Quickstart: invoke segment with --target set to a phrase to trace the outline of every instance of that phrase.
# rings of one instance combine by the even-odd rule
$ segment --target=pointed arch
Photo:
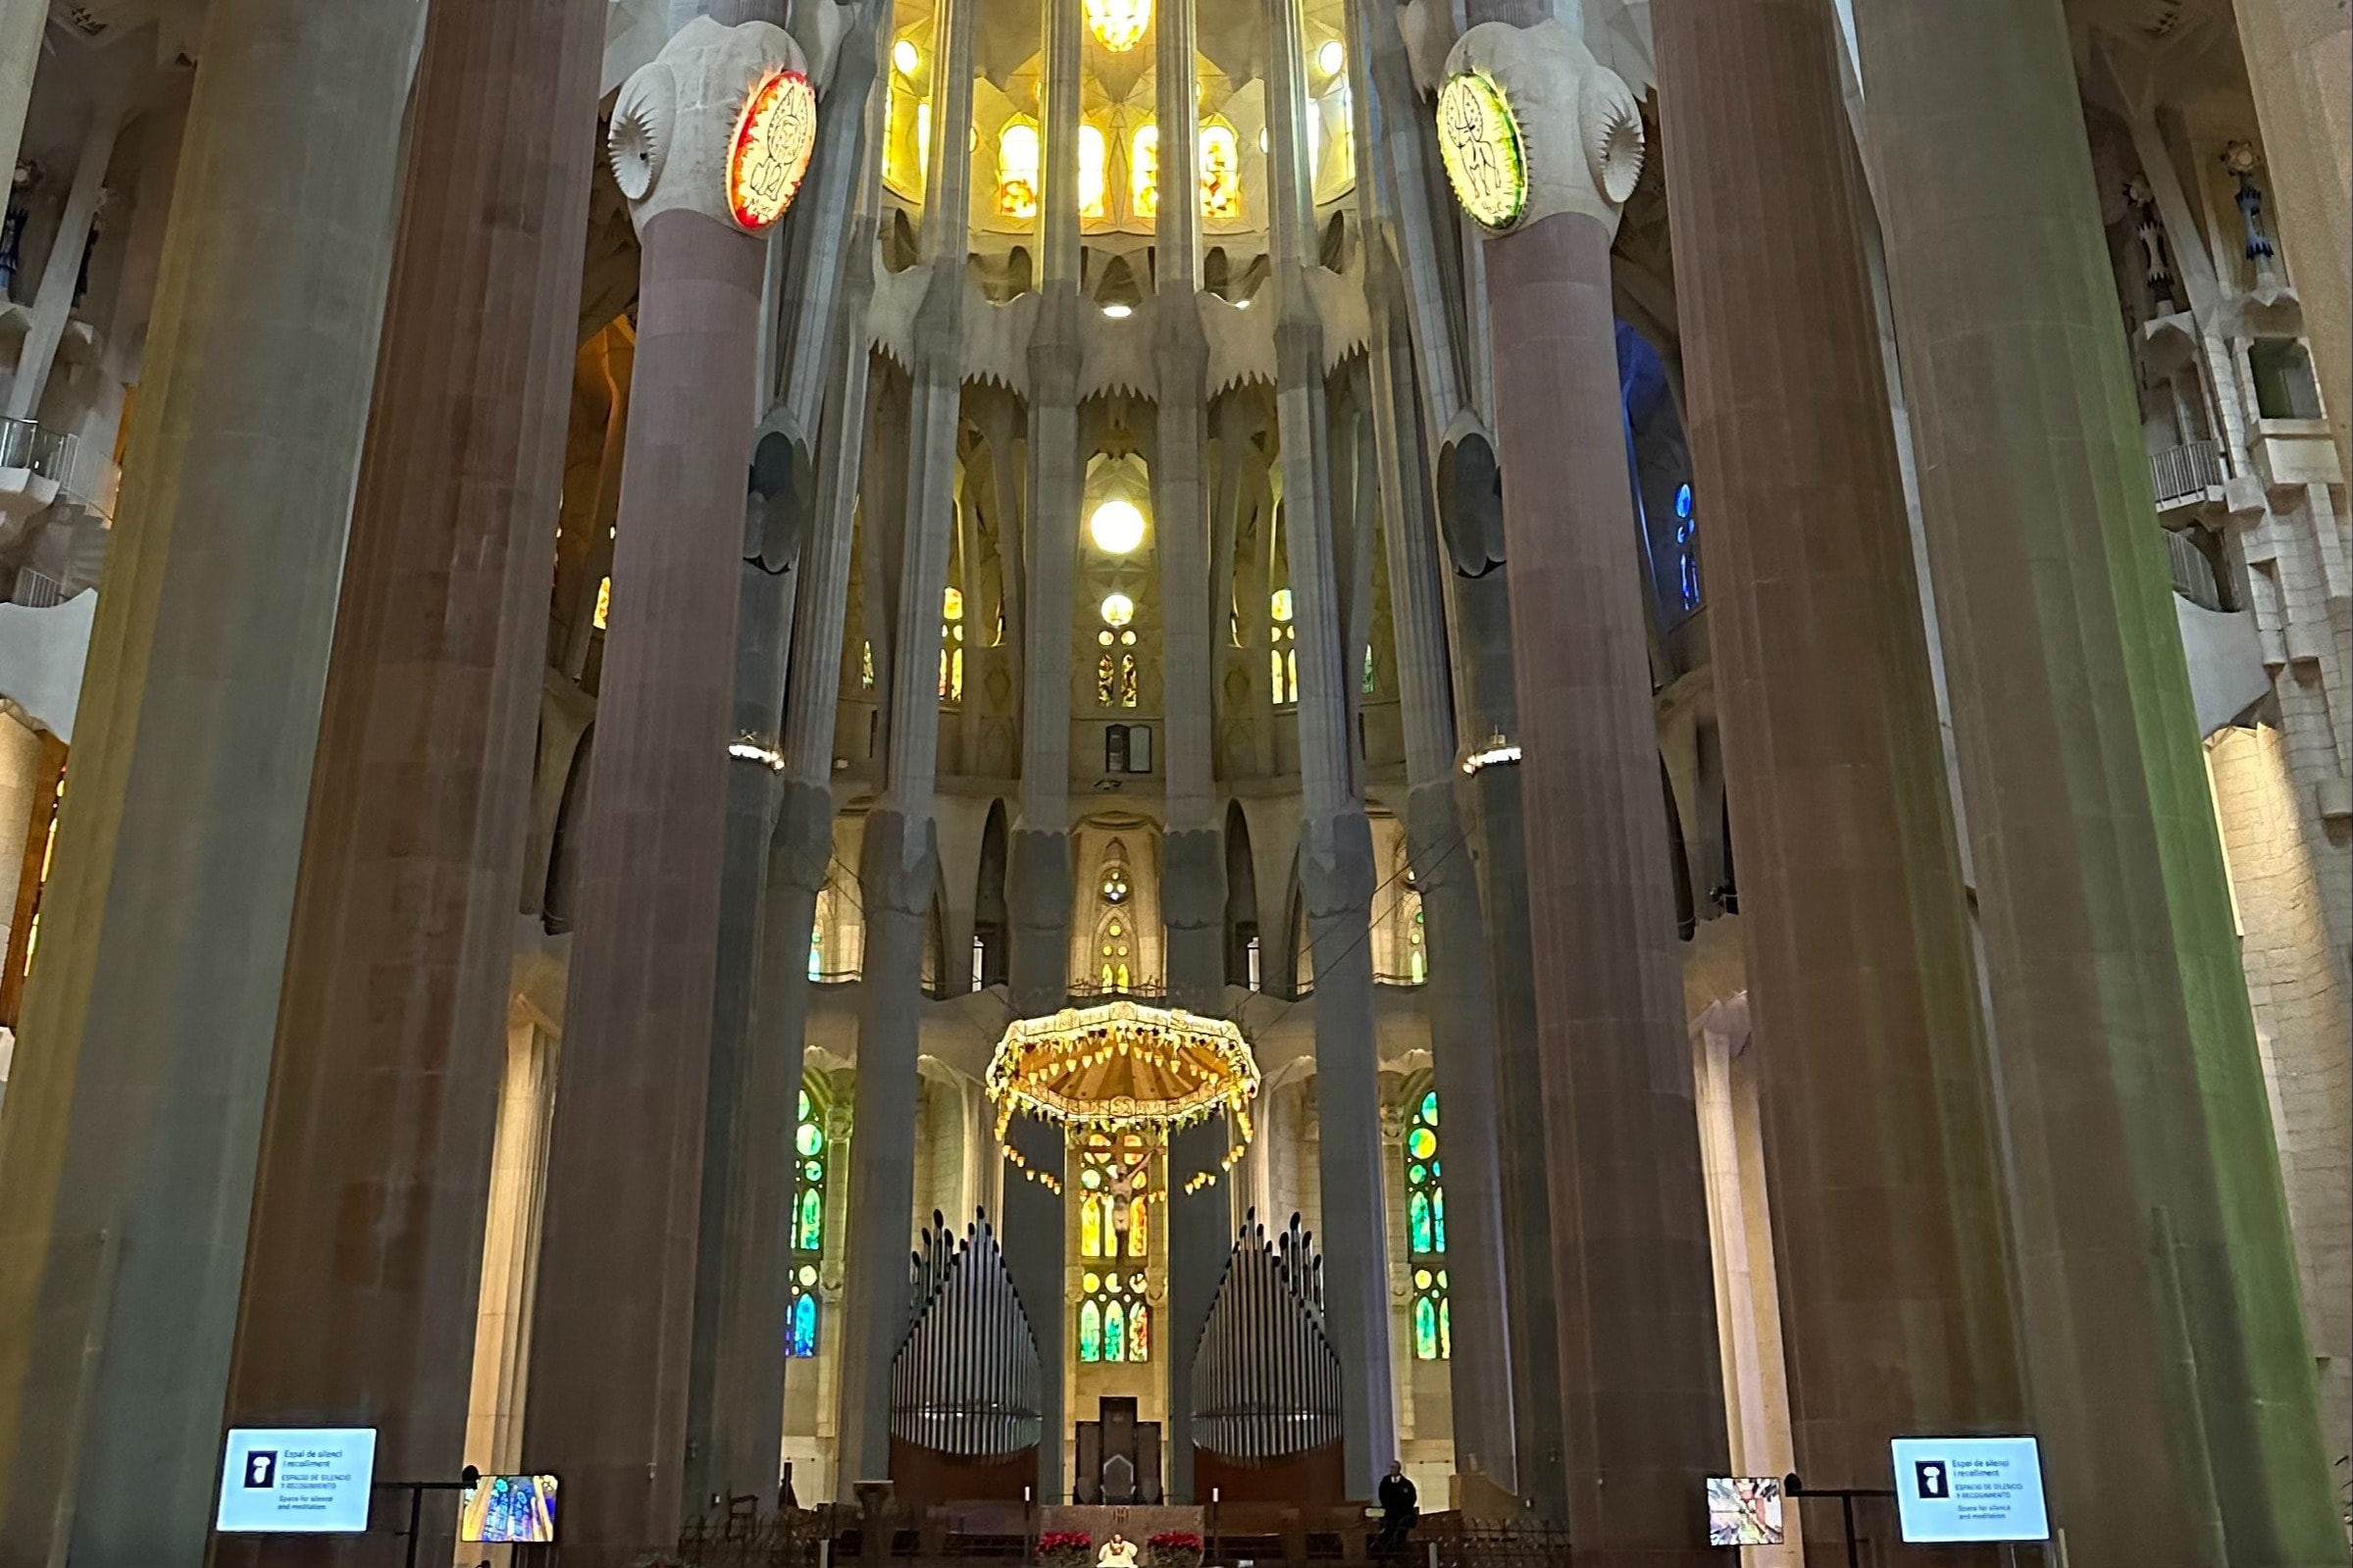
[[[974,908],[974,943],[979,986],[1006,984],[1009,974],[1009,916],[1006,894],[1008,852],[1007,816],[1003,800],[993,801],[982,835]]]
[[[595,729],[592,722],[583,733],[573,755],[560,799],[551,840],[546,881],[541,901],[542,927],[551,936],[572,931],[581,873],[580,857],[584,815]]]
[[[1229,801],[1224,835],[1227,897],[1224,917],[1227,984],[1256,988],[1264,984],[1263,956],[1259,935],[1259,910],[1248,819],[1239,799]]]
[[[1661,762],[1662,784],[1664,798],[1675,915],[1678,936],[1681,940],[1692,940],[1696,931],[1696,908],[1684,833],[1670,778],[1663,757]]]

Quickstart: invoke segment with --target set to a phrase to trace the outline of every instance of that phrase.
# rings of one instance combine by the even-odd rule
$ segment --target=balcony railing
[[[33,421],[17,418],[0,419],[0,468],[22,468],[64,484],[71,480],[77,442],[72,434],[45,429]]]
[[[2149,460],[2157,506],[2164,508],[2202,497],[2208,489],[2222,487],[2225,478],[2218,448],[2210,441],[2193,441],[2152,454]]]

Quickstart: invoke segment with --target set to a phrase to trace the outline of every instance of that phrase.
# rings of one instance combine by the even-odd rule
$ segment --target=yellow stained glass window
[[[1203,221],[1236,221],[1243,217],[1242,174],[1240,142],[1233,126],[1218,118],[1202,125],[1199,141],[1200,209]]]
[[[1104,132],[1094,124],[1081,124],[1078,140],[1079,166],[1078,189],[1081,218],[1099,220],[1107,217],[1108,148]]]
[[[997,159],[997,207],[1000,217],[1025,222],[1035,220],[1039,214],[1042,159],[1042,143],[1038,125],[1027,117],[1016,117],[1005,125],[998,136]]]
[[[1158,196],[1157,188],[1159,156],[1157,124],[1148,123],[1136,128],[1131,141],[1130,177],[1130,206],[1132,215],[1139,220],[1156,219]]]

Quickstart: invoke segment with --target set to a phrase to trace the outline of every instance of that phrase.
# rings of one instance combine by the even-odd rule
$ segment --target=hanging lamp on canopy
[[[1142,1131],[1162,1141],[1173,1132],[1224,1111],[1230,1131],[1229,1147],[1217,1170],[1198,1172],[1184,1184],[1188,1192],[1213,1182],[1238,1161],[1253,1136],[1252,1108],[1262,1083],[1253,1053],[1233,1023],[1120,1000],[1086,1009],[1066,1009],[1050,1016],[1016,1021],[1007,1028],[986,1072],[986,1089],[997,1110],[996,1135],[1008,1159],[1033,1179],[1058,1188],[1047,1173],[1031,1171],[1004,1136],[1014,1114],[1026,1114],[1068,1129],[1111,1132]]]

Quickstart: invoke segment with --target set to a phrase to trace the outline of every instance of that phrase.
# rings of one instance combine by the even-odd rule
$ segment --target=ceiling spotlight
[[[1340,74],[1346,62],[1345,46],[1337,39],[1329,39],[1319,46],[1316,57],[1318,67],[1325,76],[1335,76]]]
[[[892,61],[895,68],[901,76],[912,76],[920,66],[920,52],[910,38],[900,37],[892,47]]]
[[[1089,525],[1090,535],[1098,548],[1109,555],[1124,556],[1138,548],[1145,534],[1146,523],[1142,512],[1132,503],[1122,498],[1103,501],[1092,514]]]
[[[1101,313],[1104,317],[1115,320],[1125,320],[1133,315],[1133,308],[1126,304],[1117,302],[1101,306]]]

